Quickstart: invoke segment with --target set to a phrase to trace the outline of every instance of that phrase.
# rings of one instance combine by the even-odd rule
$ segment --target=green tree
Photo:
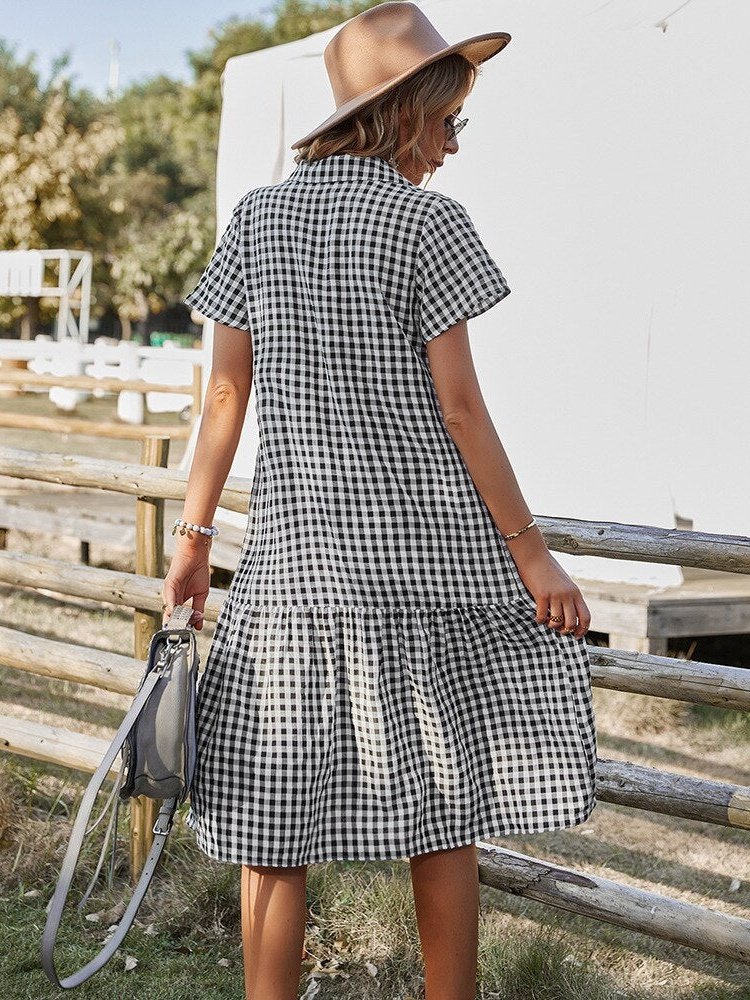
[[[110,241],[106,257],[110,267],[111,301],[119,316],[125,337],[129,337],[132,321],[145,321],[150,314],[158,312],[184,297],[190,277],[200,270],[210,248],[212,209],[210,191],[212,184],[211,167],[213,156],[202,148],[200,130],[190,110],[190,86],[161,75],[148,81],[130,86],[116,101],[113,108],[124,130],[124,141],[115,154],[107,172],[111,209],[120,215],[120,221]],[[203,158],[195,162],[198,149]]]
[[[79,132],[66,118],[66,97],[60,93],[52,93],[45,103],[39,128],[30,134],[24,132],[21,120],[13,108],[5,108],[0,114],[0,243],[5,249],[48,248],[67,224],[80,218],[81,208],[75,190],[75,179],[92,177],[103,159],[122,139],[122,130],[115,121],[94,120],[84,132]]]
[[[13,109],[20,120],[24,132],[33,132],[41,123],[42,88],[34,63],[33,54],[21,63],[16,56],[15,49],[0,39],[0,108],[5,109]]]
[[[179,302],[197,280],[214,244],[216,223],[214,207],[215,165],[221,102],[221,75],[229,58],[291,41],[334,26],[375,4],[371,2],[306,2],[302,0],[281,0],[266,19],[229,18],[211,31],[205,48],[186,53],[193,79],[186,84],[162,75],[130,86],[115,99],[102,101],[84,89],[76,88],[67,74],[69,55],[57,58],[48,81],[41,81],[32,56],[21,62],[11,47],[0,41],[0,240],[0,247],[53,246],[90,249],[95,256],[93,316],[111,308],[118,314],[126,337],[132,324]],[[0,299],[0,327],[13,321],[29,304]]]
[[[84,215],[78,189],[94,178],[102,161],[122,139],[122,130],[114,120],[104,118],[91,120],[82,132],[68,119],[69,100],[62,91],[49,89],[40,95],[40,120],[29,132],[24,124],[32,120],[27,115],[24,120],[14,106],[6,106],[0,113],[0,249],[82,248],[77,225]],[[0,306],[0,320],[11,321],[22,318],[22,336],[29,337],[38,318],[39,299],[17,297]],[[28,64],[21,67],[23,80],[27,80]],[[34,94],[30,85],[25,94]]]

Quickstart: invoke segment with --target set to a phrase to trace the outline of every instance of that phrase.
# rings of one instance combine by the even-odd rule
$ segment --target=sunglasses
[[[454,112],[445,118],[446,134],[448,141],[452,140],[465,126],[469,119],[459,119]]]

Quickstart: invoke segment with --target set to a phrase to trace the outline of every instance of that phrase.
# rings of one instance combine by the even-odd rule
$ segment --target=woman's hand
[[[163,626],[173,612],[176,605],[186,603],[191,597],[193,611],[189,624],[200,630],[203,626],[205,602],[209,592],[210,582],[209,547],[202,538],[196,544],[178,542],[173,555],[169,570],[163,582],[162,591],[162,599],[165,605]]]
[[[535,601],[537,606],[536,621],[557,629],[563,634],[571,634],[578,638],[584,637],[591,623],[591,614],[578,587],[551,554],[548,550],[523,563],[518,568],[520,577]],[[564,616],[564,621],[549,621],[547,617]]]

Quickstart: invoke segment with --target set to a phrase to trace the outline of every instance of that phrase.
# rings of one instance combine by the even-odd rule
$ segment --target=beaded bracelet
[[[191,531],[195,531],[199,533],[213,537],[219,534],[218,528],[214,525],[208,527],[190,523],[178,517],[175,521],[171,534],[175,535],[179,526],[181,535],[187,535],[192,538]]]
[[[508,540],[512,539],[523,533],[536,524],[535,520],[533,518],[529,524],[515,532],[506,535],[502,535],[503,539]]]

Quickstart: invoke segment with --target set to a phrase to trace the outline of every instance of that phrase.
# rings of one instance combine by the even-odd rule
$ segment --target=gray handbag
[[[172,826],[174,812],[187,798],[192,783],[196,760],[195,714],[199,662],[194,627],[188,624],[193,609],[187,604],[176,606],[167,624],[151,638],[146,668],[133,701],[101,763],[93,775],[81,801],[54,894],[48,906],[41,947],[41,964],[50,981],[59,988],[71,988],[79,985],[103,967],[115,953],[131,926],[153,876],[167,836]],[[89,896],[101,869],[112,830],[116,828],[119,802],[140,795],[163,801],[153,828],[154,841],[126,910],[110,939],[93,959],[73,974],[60,981],[54,965],[54,947],[62,915],[84,838],[99,823],[113,800],[115,804],[95,872],[78,906],[79,913]],[[116,781],[99,819],[87,830],[87,824],[98,793],[109,773],[116,756],[122,750],[122,762]],[[109,876],[111,886],[116,844],[115,836]]]

